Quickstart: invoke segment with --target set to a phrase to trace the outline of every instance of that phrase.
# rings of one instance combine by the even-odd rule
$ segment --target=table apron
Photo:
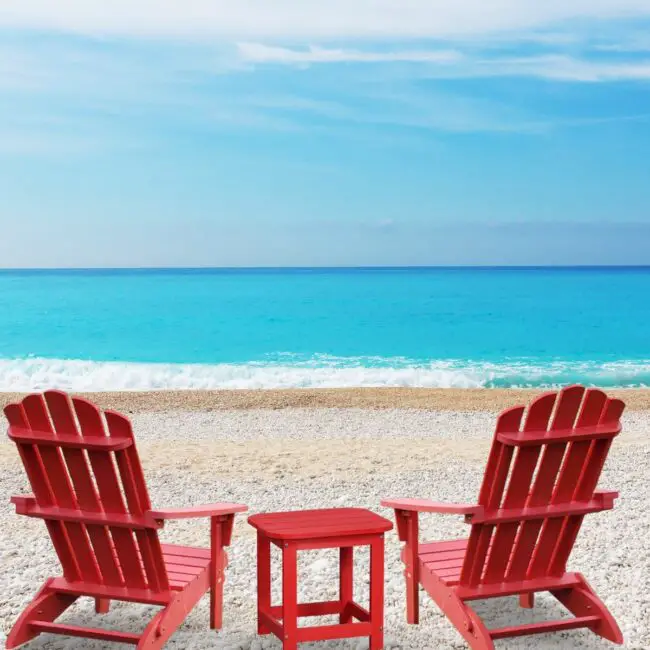
[[[358,546],[370,545],[378,539],[384,537],[384,533],[373,533],[375,534],[346,536],[335,536],[317,539],[296,539],[286,540],[269,538],[272,543],[280,548],[292,546],[299,550],[313,550],[331,548],[340,548]]]

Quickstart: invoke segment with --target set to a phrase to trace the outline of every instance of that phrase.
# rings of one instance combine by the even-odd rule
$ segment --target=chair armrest
[[[453,514],[470,516],[475,515],[482,514],[484,510],[483,506],[466,504],[451,504],[436,502],[424,499],[398,498],[400,499],[388,499],[380,501],[382,506],[408,512],[428,512],[440,514]]]
[[[36,498],[32,495],[19,495],[17,496],[13,496],[10,498],[10,502],[15,505],[17,514],[28,514],[30,507],[36,505]]]
[[[594,491],[594,497],[601,500],[604,506],[609,509],[613,508],[615,499],[619,497],[619,493],[616,491]]]
[[[155,520],[160,521],[189,518],[211,517],[229,515],[247,511],[247,505],[227,503],[216,503],[207,505],[184,508],[156,510],[151,510],[147,512],[147,516]]]

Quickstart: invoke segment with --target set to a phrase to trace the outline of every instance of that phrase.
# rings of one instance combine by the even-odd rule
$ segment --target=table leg
[[[283,650],[297,650],[298,645],[297,640],[298,617],[297,594],[297,550],[295,545],[289,542],[284,542],[283,551],[283,601],[282,605],[283,611]]]
[[[257,538],[258,544],[257,550],[258,614],[258,634],[263,635],[268,634],[272,631],[265,624],[260,615],[262,611],[268,612],[271,605],[271,544],[269,538],[258,532]]]
[[[352,622],[352,616],[350,612],[346,611],[346,607],[353,601],[353,555],[354,547],[340,547],[340,602],[341,612],[339,616],[339,622],[343,624]]]
[[[370,619],[371,625],[370,650],[382,650],[384,643],[383,634],[384,612],[384,536],[380,535],[371,543],[370,572]]]

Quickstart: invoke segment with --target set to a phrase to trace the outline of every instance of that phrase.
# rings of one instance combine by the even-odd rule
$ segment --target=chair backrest
[[[467,551],[461,573],[460,585],[466,587],[562,576],[585,514],[604,509],[603,504],[594,498],[594,493],[613,438],[621,431],[620,418],[625,407],[621,400],[608,398],[601,390],[572,386],[559,391],[542,395],[526,409],[520,406],[506,410],[499,417],[478,501],[484,508],[484,514],[474,519]]]
[[[170,589],[157,530],[161,526],[146,516],[151,506],[130,423],[127,418],[113,411],[102,412],[91,402],[57,391],[26,396],[21,403],[5,406],[5,413],[9,423],[9,437],[16,443],[33,491],[34,499],[20,501],[23,514],[44,519],[63,569],[64,577],[71,581],[131,589],[144,589],[160,592]]]

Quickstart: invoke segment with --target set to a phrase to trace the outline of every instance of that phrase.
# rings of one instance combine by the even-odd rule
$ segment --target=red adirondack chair
[[[247,506],[224,503],[174,510],[152,510],[130,423],[127,418],[113,411],[101,412],[93,403],[56,391],[27,396],[21,403],[8,405],[4,410],[10,425],[8,435],[16,443],[34,495],[12,497],[17,513],[44,520],[63,570],[63,576],[49,579],[17,620],[7,639],[6,648],[14,648],[45,632],[133,644],[139,649],[160,649],[208,589],[211,596],[211,628],[221,628],[223,583],[227,557],[224,547],[230,544],[235,513],[245,511]],[[93,597],[98,613],[107,613],[111,599],[163,606],[141,634],[80,627],[54,621],[81,596]],[[167,519],[209,517],[211,521],[211,549],[161,544],[157,533]]]
[[[586,514],[611,509],[618,493],[595,491],[612,440],[621,431],[620,418],[625,406],[621,400],[608,398],[602,391],[573,386],[556,393],[548,393],[534,400],[524,419],[525,408],[520,406],[504,411],[499,418],[477,505],[453,505],[413,499],[389,499],[381,504],[395,509],[400,540],[406,542],[403,551],[407,592],[407,621],[418,624],[419,611],[418,590],[421,584],[474,650],[493,649],[495,639],[584,627],[616,643],[623,643],[622,634],[612,615],[579,573],[566,572],[566,564]],[[474,600],[519,594],[522,607],[534,607],[534,593],[548,591],[573,614],[573,618],[493,629],[488,629],[467,602]],[[472,528],[468,539],[418,544],[418,516],[420,512],[463,514]]]

